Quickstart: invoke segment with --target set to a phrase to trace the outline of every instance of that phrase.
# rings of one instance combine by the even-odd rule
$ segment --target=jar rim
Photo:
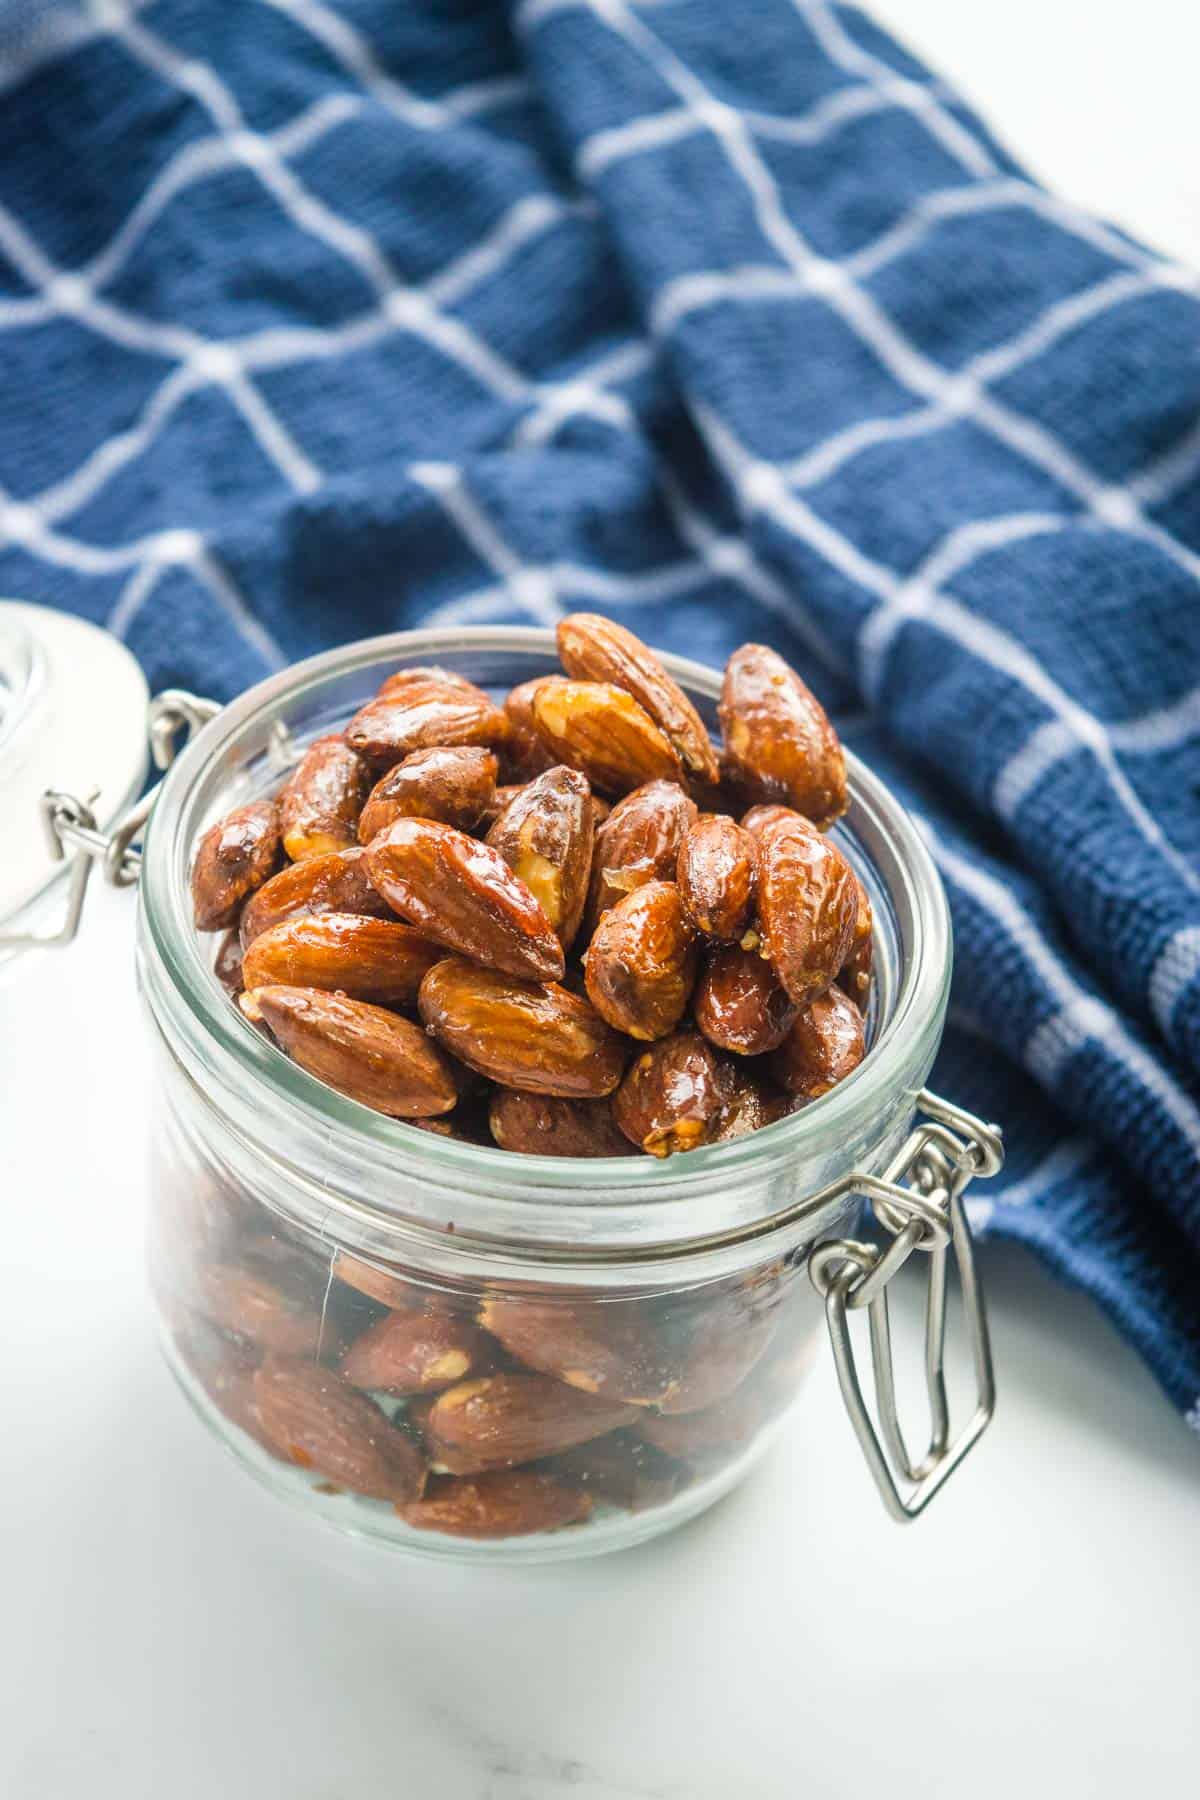
[[[582,1229],[593,1239],[610,1220],[615,1241],[684,1244],[697,1228],[687,1222],[691,1201],[754,1181],[756,1189],[775,1173],[829,1154],[840,1141],[861,1137],[862,1120],[911,1111],[939,1040],[948,992],[951,946],[949,914],[940,878],[915,824],[882,781],[847,751],[851,813],[867,816],[889,844],[914,925],[914,940],[887,1017],[860,1068],[809,1107],[759,1131],[660,1161],[647,1157],[582,1159],[533,1156],[438,1136],[365,1108],[308,1075],[251,1026],[218,986],[192,924],[187,873],[201,819],[198,798],[207,771],[235,766],[250,746],[262,747],[284,706],[375,665],[399,660],[433,662],[472,653],[555,658],[554,633],[534,627],[498,626],[394,632],[321,653],[273,675],[234,700],[198,733],[168,772],[146,834],[140,890],[139,971],[148,1003],[169,1044],[182,1045],[186,1060],[216,1079],[224,1098],[265,1091],[272,1106],[282,1107],[298,1138],[321,1141],[358,1166],[352,1210],[368,1209],[376,1225],[412,1223],[412,1214],[378,1191],[390,1173],[433,1184],[456,1214],[441,1228],[470,1234],[476,1203],[487,1203],[493,1242],[498,1205],[515,1242],[568,1243]],[[721,672],[672,654],[655,652],[684,689],[712,701],[720,691]]]

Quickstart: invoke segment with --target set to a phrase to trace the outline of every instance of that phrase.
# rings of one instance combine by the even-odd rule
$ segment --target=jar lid
[[[123,643],[88,621],[39,605],[4,600],[0,605],[0,818],[3,824],[5,852],[0,861],[0,962],[28,945],[4,945],[4,937],[33,938],[55,934],[54,907],[62,905],[61,886],[68,873],[68,862],[57,858],[42,816],[42,795],[53,790],[83,796],[101,829],[108,829],[139,795],[147,773],[146,726],[149,687],[138,664]]]

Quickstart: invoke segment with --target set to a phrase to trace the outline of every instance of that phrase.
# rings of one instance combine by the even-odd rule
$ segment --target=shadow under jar
[[[870,895],[876,925],[867,1058],[849,1078],[807,1109],[750,1135],[666,1159],[532,1157],[439,1136],[365,1109],[308,1076],[235,1008],[213,973],[214,944],[192,926],[188,875],[196,843],[213,820],[274,790],[298,748],[341,726],[394,669],[435,662],[498,694],[559,667],[550,632],[512,628],[403,634],[359,644],[299,664],[247,693],[203,729],[170,769],[147,830],[140,894],[137,967],[157,1046],[149,1268],[167,1359],[196,1411],[263,1484],[344,1529],[421,1553],[527,1561],[590,1554],[645,1540],[700,1512],[737,1483],[773,1438],[796,1396],[824,1329],[824,1307],[807,1275],[810,1250],[854,1226],[862,1200],[836,1187],[853,1172],[881,1173],[905,1142],[940,1039],[950,971],[950,926],[941,885],[917,833],[881,783],[849,756],[850,811],[834,830]],[[720,674],[674,657],[663,660],[712,726]]]

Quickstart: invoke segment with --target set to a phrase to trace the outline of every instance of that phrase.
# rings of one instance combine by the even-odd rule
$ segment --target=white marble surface
[[[867,1794],[1007,1800],[1014,1790],[1081,1800],[1193,1794],[1200,1737],[1193,1672],[1200,1629],[1200,1447],[1094,1312],[1011,1253],[986,1258],[1002,1399],[994,1431],[924,1523],[903,1533],[881,1516],[823,1362],[795,1429],[748,1486],[706,1518],[658,1546],[576,1567],[487,1573],[402,1561],[320,1532],[255,1490],[194,1425],[156,1358],[141,1273],[143,1046],[132,986],[130,897],[96,892],[84,943],[0,978],[0,1194],[4,1208],[0,1470],[0,1793],[8,1800],[426,1800],[794,1800],[859,1800]],[[1136,8],[1024,0],[986,9],[950,0],[895,0],[888,14],[994,112],[1047,178],[1182,256],[1200,257],[1200,184],[1193,86],[1200,27],[1178,0],[1145,0]]]

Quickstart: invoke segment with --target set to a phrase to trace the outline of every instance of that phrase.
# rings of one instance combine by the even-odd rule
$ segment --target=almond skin
[[[402,1007],[414,1004],[424,975],[445,952],[405,924],[350,914],[331,913],[293,917],[257,936],[244,955],[243,986],[249,991],[275,985],[319,989],[383,1007]]]
[[[864,1010],[870,990],[873,961],[873,912],[870,900],[864,885],[856,874],[857,906],[855,925],[850,950],[837,978],[838,985],[847,993],[860,1010]]]
[[[694,982],[697,958],[696,932],[685,912],[678,887],[672,882],[653,882],[632,891],[602,915],[583,961],[587,993],[597,1011],[615,1028],[646,1042],[667,1036],[683,1018]]]
[[[754,805],[744,815],[741,822],[743,828],[757,838],[766,826],[780,819],[790,819],[803,816],[793,808],[776,803]]]
[[[601,1098],[612,1092],[620,1081],[627,1054],[627,1044],[598,1015],[587,1000],[559,986],[517,980],[458,958],[448,958],[434,967],[424,979],[419,998],[420,1016],[430,1031],[468,1067],[508,1088],[579,1099]]]
[[[773,968],[758,954],[733,944],[717,947],[705,961],[696,984],[693,1009],[696,1024],[707,1039],[720,1048],[742,1056],[760,1055],[776,1048],[784,1040],[799,1010],[782,986]]]
[[[489,1122],[493,1140],[504,1150],[526,1154],[581,1157],[627,1156],[634,1151],[613,1120],[609,1100],[575,1100],[498,1088],[490,1103]]]
[[[443,1309],[428,1312],[392,1313],[369,1328],[349,1349],[340,1363],[342,1375],[356,1387],[400,1395],[435,1393],[490,1366],[492,1353],[486,1339],[471,1321],[460,1318]]]
[[[577,770],[558,764],[522,787],[490,827],[486,840],[537,898],[565,950],[570,947],[579,928],[587,895],[594,843],[594,812],[587,778]]]
[[[232,1264],[217,1264],[203,1270],[199,1278],[199,1298],[204,1315],[222,1330],[242,1342],[264,1349],[299,1356],[316,1356],[321,1336],[321,1317],[306,1298],[290,1294],[269,1279]]]
[[[556,630],[560,658],[568,675],[579,680],[612,684],[633,697],[664,734],[691,775],[714,784],[719,778],[718,761],[707,732],[694,706],[651,650],[629,630],[602,615],[576,612],[560,621]]]
[[[468,1474],[530,1462],[606,1434],[638,1417],[638,1408],[579,1392],[540,1374],[498,1374],[459,1384],[438,1396],[428,1413],[422,1430],[433,1461],[453,1474]]]
[[[633,1063],[613,1100],[614,1119],[630,1141],[649,1153],[660,1157],[700,1147],[718,1122],[723,1100],[720,1069],[713,1051],[699,1034],[687,1029],[654,1044]]]
[[[841,988],[834,985],[799,1014],[787,1037],[771,1059],[772,1076],[789,1094],[809,1100],[819,1098],[856,1069],[865,1055],[864,1021],[857,1007]]]
[[[709,1141],[715,1144],[730,1141],[763,1128],[788,1115],[792,1104],[789,1098],[773,1089],[749,1069],[736,1067],[723,1070],[723,1100],[715,1128],[711,1132]]]
[[[375,769],[386,769],[418,750],[443,746],[478,745],[493,748],[504,745],[510,732],[506,716],[483,691],[457,678],[450,682],[441,677],[407,681],[369,702],[351,720],[345,731],[346,744]]]
[[[380,918],[395,917],[369,881],[363,850],[357,847],[326,855],[310,857],[277,872],[249,899],[240,919],[240,940],[244,951],[260,933],[299,913],[342,912]]]
[[[678,755],[648,713],[626,691],[610,684],[549,677],[540,682],[532,694],[532,713],[539,736],[558,761],[581,770],[593,785],[604,792],[622,795],[653,779],[682,780],[683,770]]]
[[[725,815],[701,815],[689,829],[679,849],[676,874],[682,900],[691,919],[702,933],[723,942],[738,941],[751,923],[757,876],[757,850],[754,836]]]
[[[527,1295],[486,1297],[479,1314],[479,1322],[519,1362],[587,1394],[638,1406],[661,1405],[678,1390],[680,1365],[661,1338],[647,1304],[636,1300],[601,1302],[557,1297],[541,1301]]]
[[[305,1071],[361,1104],[398,1118],[437,1116],[452,1109],[458,1097],[451,1065],[416,1025],[381,1008],[309,988],[270,986],[257,989],[252,1001],[282,1047]]]
[[[312,744],[280,794],[278,802],[284,849],[293,862],[346,849],[357,841],[357,822],[369,785],[367,770],[360,759],[339,734],[320,738]]]
[[[230,995],[236,998],[243,989],[243,956],[238,932],[232,928],[226,935],[218,948],[214,964],[214,973],[217,979]]]
[[[760,802],[781,802],[797,809],[824,830],[847,810],[845,759],[836,732],[819,702],[791,667],[766,645],[746,644],[736,651],[727,663],[718,711],[725,745],[723,769],[727,776]]]
[[[830,986],[844,963],[852,943],[858,911],[857,881],[840,850],[805,820],[798,818],[770,822],[759,835],[759,926],[764,951],[791,1000],[803,1008]]]
[[[497,851],[442,822],[402,817],[367,846],[367,866],[373,884],[397,913],[429,938],[488,967],[537,981],[557,981],[564,975],[564,952],[542,907]]]
[[[436,747],[415,752],[391,769],[372,789],[358,821],[358,839],[364,846],[399,817],[413,817],[437,820],[470,832],[490,810],[494,796],[499,763],[493,751],[479,746]]]
[[[506,759],[513,773],[527,780],[555,765],[557,760],[542,740],[533,713],[533,695],[543,678],[535,678],[512,689],[505,699],[504,710],[510,726],[510,735],[506,752]]]
[[[280,836],[278,809],[273,801],[262,801],[237,808],[207,831],[198,845],[191,876],[194,921],[198,930],[224,930],[235,924],[244,901],[272,875],[279,860]]]
[[[585,934],[590,938],[604,911],[636,887],[653,880],[671,880],[675,877],[680,847],[687,831],[697,818],[697,806],[676,781],[654,781],[635,790],[616,805],[596,835],[591,882],[585,917]]]
[[[468,1477],[431,1477],[424,1499],[396,1508],[405,1523],[417,1529],[435,1531],[451,1536],[485,1540],[507,1538],[554,1530],[586,1520],[592,1509],[592,1499],[582,1487],[565,1485],[546,1472],[528,1469],[504,1469]]]
[[[463,676],[437,665],[413,665],[396,671],[384,680],[376,694],[376,699],[391,699],[402,693],[431,685],[458,689],[476,697],[480,691],[476,686]]]
[[[426,1474],[423,1458],[411,1440],[393,1426],[377,1406],[333,1371],[293,1359],[269,1357],[254,1376],[254,1409],[264,1436],[279,1455],[357,1493],[398,1504],[408,1504],[420,1498]]]

